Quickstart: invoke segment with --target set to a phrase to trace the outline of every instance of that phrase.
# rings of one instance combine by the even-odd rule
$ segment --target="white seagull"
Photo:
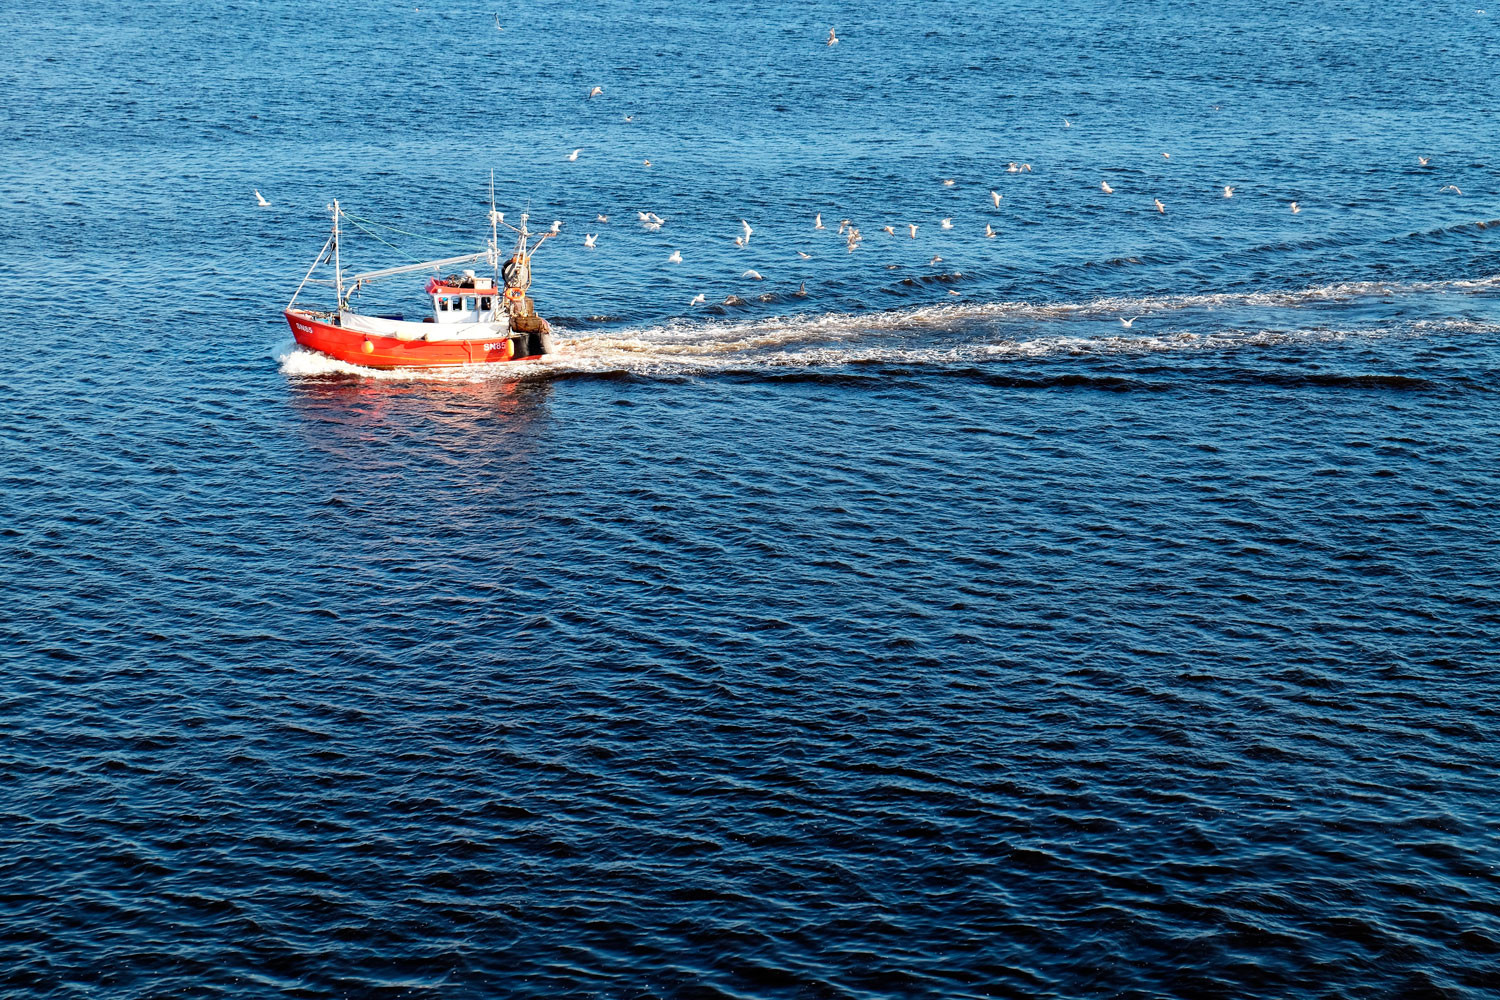
[[[750,269],[743,273],[742,277],[749,278],[759,281],[764,279],[757,271]]]
[[[745,219],[741,220],[744,233],[744,241],[747,245],[754,230]]]
[[[1227,185],[1223,187],[1223,196],[1226,198],[1232,198],[1235,190],[1235,187]]]
[[[559,233],[562,224],[561,220],[554,220],[550,231],[555,235]]]
[[[986,238],[995,238],[996,234],[991,225],[987,223],[985,229],[985,234]]]
[[[945,218],[940,221],[940,228],[947,230],[953,228],[951,217]]]
[[[895,231],[893,226],[887,225],[883,227],[884,231],[891,235],[895,236]]]
[[[1301,208],[1297,201],[1292,201],[1290,204],[1290,209],[1292,214],[1296,214],[1300,213]]]
[[[262,196],[258,189],[253,189],[253,192],[259,207],[270,207],[271,203]]]
[[[597,234],[585,234],[584,242],[585,248],[594,248],[596,244]]]
[[[1101,181],[1101,190],[1108,195],[1114,193],[1114,189],[1109,185],[1107,181]]]
[[[690,306],[702,304],[706,303],[706,294],[700,293],[692,299],[689,303]]]
[[[944,186],[950,187],[955,185],[955,180],[950,178],[951,179],[944,179],[942,182]]]
[[[1455,185],[1450,184],[1440,188],[1440,193],[1450,192],[1461,195],[1462,191]]]
[[[1063,125],[1066,129],[1072,127],[1072,123],[1064,117],[1063,121]]]
[[[1154,200],[1154,204],[1157,210],[1161,214],[1165,214],[1165,207],[1163,202],[1159,198]]]
[[[919,228],[917,224],[908,224],[910,238],[915,239],[917,230]]]
[[[1002,197],[996,190],[990,190],[990,197],[993,204],[997,210],[1000,206],[1000,202]]]
[[[599,213],[596,217],[596,221],[603,223],[608,223],[608,216]]]
[[[825,227],[821,220],[821,215],[819,212],[815,217],[815,223],[814,228],[820,230],[825,228]]]
[[[804,252],[798,249],[797,254],[803,259],[810,259],[811,255]]]
[[[668,259],[669,263],[677,264],[682,263],[683,259],[680,251],[674,250]]]
[[[589,93],[587,97],[592,98],[603,94],[603,87],[595,85]]]
[[[929,266],[938,264],[944,260],[939,256],[935,255],[929,262]]]
[[[1129,319],[1122,317],[1120,318],[1120,322],[1123,327],[1128,329],[1132,327],[1134,322],[1142,316],[1137,316]]]
[[[836,37],[835,29],[830,28],[826,44],[830,47],[839,43],[840,40]]]
[[[567,160],[571,162],[576,162],[581,151],[581,148],[574,149],[567,157]]]
[[[1430,157],[1418,156],[1418,161],[1420,166],[1428,166]]]

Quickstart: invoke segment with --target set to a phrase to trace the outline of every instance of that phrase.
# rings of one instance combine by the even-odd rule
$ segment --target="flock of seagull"
[[[850,254],[861,246],[864,236],[859,227],[846,217],[838,223],[838,235],[842,236]],[[667,220],[654,212],[638,211],[637,215],[642,228],[652,232],[660,231]],[[741,248],[748,246],[755,231],[747,220],[741,218],[741,233],[732,238],[734,245]],[[1006,169],[1011,173],[1032,173],[1032,164],[1011,162]],[[584,248],[596,249],[600,232],[584,234]],[[909,239],[915,240],[921,226],[917,223],[902,223]],[[1003,195],[992,189],[988,196],[994,209],[1000,209]],[[815,213],[812,223],[812,230],[826,230],[821,213]],[[1237,189],[1234,185],[1224,185],[1221,189],[1223,199],[1234,198]],[[667,259],[668,264],[683,263],[682,251],[674,249]],[[999,235],[989,221],[985,223],[984,237],[991,240]],[[954,227],[952,216],[939,220],[938,228],[951,231]],[[740,277],[755,280],[763,280],[763,276],[753,269],[747,269]],[[1161,198],[1152,198],[1157,213],[1165,215],[1168,210]],[[1104,194],[1113,195],[1117,190],[1106,180],[1102,180],[1099,185]],[[1440,193],[1463,194],[1457,186],[1450,184],[1440,187]],[[691,299],[689,306],[706,305],[706,295],[700,293]],[[1302,211],[1299,201],[1292,200],[1287,207],[1294,216]],[[584,148],[575,148],[565,158],[576,163]],[[897,226],[886,224],[881,229],[890,236],[898,236]],[[726,306],[742,304],[743,300],[731,294],[725,301]],[[1419,167],[1429,167],[1430,156],[1417,156]],[[940,181],[944,187],[952,187],[958,182],[951,177]],[[609,216],[597,214],[595,222],[607,225]],[[1129,319],[1121,317],[1120,323],[1128,329],[1137,317]],[[797,253],[802,260],[810,259],[812,255],[798,248]],[[552,231],[554,235],[560,232],[561,221],[554,221]],[[807,295],[804,282],[794,295],[801,296]],[[838,40],[831,29],[828,45],[836,44]],[[928,265],[942,262],[941,256],[934,256]],[[950,289],[947,294],[958,297],[959,292]],[[1072,127],[1072,123],[1063,118],[1064,127]],[[1162,152],[1163,159],[1170,159],[1170,153]],[[590,97],[603,90],[596,87]]]
[[[849,254],[859,248],[864,238],[862,231],[849,218],[838,222],[838,235],[844,238]],[[667,221],[653,212],[637,212],[639,222],[646,231],[659,232]],[[741,219],[741,232],[732,239],[736,247],[747,247],[755,231],[747,220]],[[1007,173],[1032,173],[1032,164],[1011,162],[1006,168]],[[584,234],[583,246],[588,249],[596,249],[600,232]],[[903,223],[908,239],[917,240],[919,223]],[[996,190],[989,190],[989,197],[994,209],[999,210],[1003,196]],[[564,159],[569,162],[577,163],[585,147],[571,149]],[[260,208],[271,208],[271,203],[256,188],[253,193]],[[589,100],[603,96],[603,85],[595,85],[586,93]],[[674,249],[666,261],[671,264],[683,263],[682,251]],[[1114,195],[1116,190],[1107,179],[1100,182],[1100,188],[1105,195]],[[812,230],[826,230],[821,213],[816,213],[813,220]],[[830,28],[826,41],[828,48],[840,43],[834,28]],[[754,269],[747,269],[740,277],[758,281],[764,277]],[[992,223],[986,222],[983,236],[991,240],[998,235]],[[1160,198],[1152,198],[1157,214],[1166,215],[1167,207]],[[706,305],[706,294],[699,293],[689,302],[689,306]],[[1222,198],[1234,198],[1236,187],[1232,185],[1223,185]],[[1463,194],[1456,185],[1448,184],[1440,188],[1440,193]],[[953,219],[949,217],[939,220],[939,229],[953,230]],[[883,225],[882,230],[891,237],[898,236],[896,225]],[[1288,202],[1289,211],[1295,215],[1300,213],[1301,205],[1296,200]],[[731,294],[725,301],[726,305],[742,304],[743,300]],[[1417,156],[1419,167],[1429,167],[1430,156]],[[559,220],[552,223],[551,234],[557,236],[563,223]],[[952,177],[941,180],[944,187],[953,187],[957,182]],[[595,221],[600,224],[608,224],[609,216],[598,214]],[[1128,319],[1123,317],[1119,321],[1128,329],[1137,317]],[[795,294],[804,297],[807,293],[804,282]],[[1072,128],[1074,123],[1063,117],[1062,128]],[[503,32],[498,13],[494,16],[496,29]],[[811,255],[799,249],[797,253],[803,259],[810,259]],[[943,260],[935,255],[928,264],[935,265]],[[1171,160],[1170,152],[1161,152],[1162,159]],[[624,122],[632,122],[634,115],[624,115]],[[651,160],[645,159],[642,166],[651,168]],[[958,296],[958,292],[950,289],[948,295]]]

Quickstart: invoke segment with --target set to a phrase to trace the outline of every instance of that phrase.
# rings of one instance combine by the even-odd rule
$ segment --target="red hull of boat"
[[[409,341],[358,332],[314,318],[303,310],[289,309],[284,312],[295,340],[301,345],[352,365],[381,369],[397,368],[450,367],[535,359],[542,355],[512,356],[513,342],[504,336],[486,339],[439,342]]]

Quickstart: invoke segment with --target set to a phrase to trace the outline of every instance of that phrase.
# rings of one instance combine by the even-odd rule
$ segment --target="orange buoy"
[[[367,354],[372,353],[374,349],[372,342],[367,339],[363,341],[362,348],[363,352]]]

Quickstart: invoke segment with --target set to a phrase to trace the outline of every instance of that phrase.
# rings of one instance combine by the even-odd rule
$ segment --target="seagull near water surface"
[[[830,28],[827,40],[826,45],[830,47],[839,43],[840,39],[838,39],[834,28]]]
[[[257,188],[252,190],[259,207],[270,207],[271,203],[261,195]]]

